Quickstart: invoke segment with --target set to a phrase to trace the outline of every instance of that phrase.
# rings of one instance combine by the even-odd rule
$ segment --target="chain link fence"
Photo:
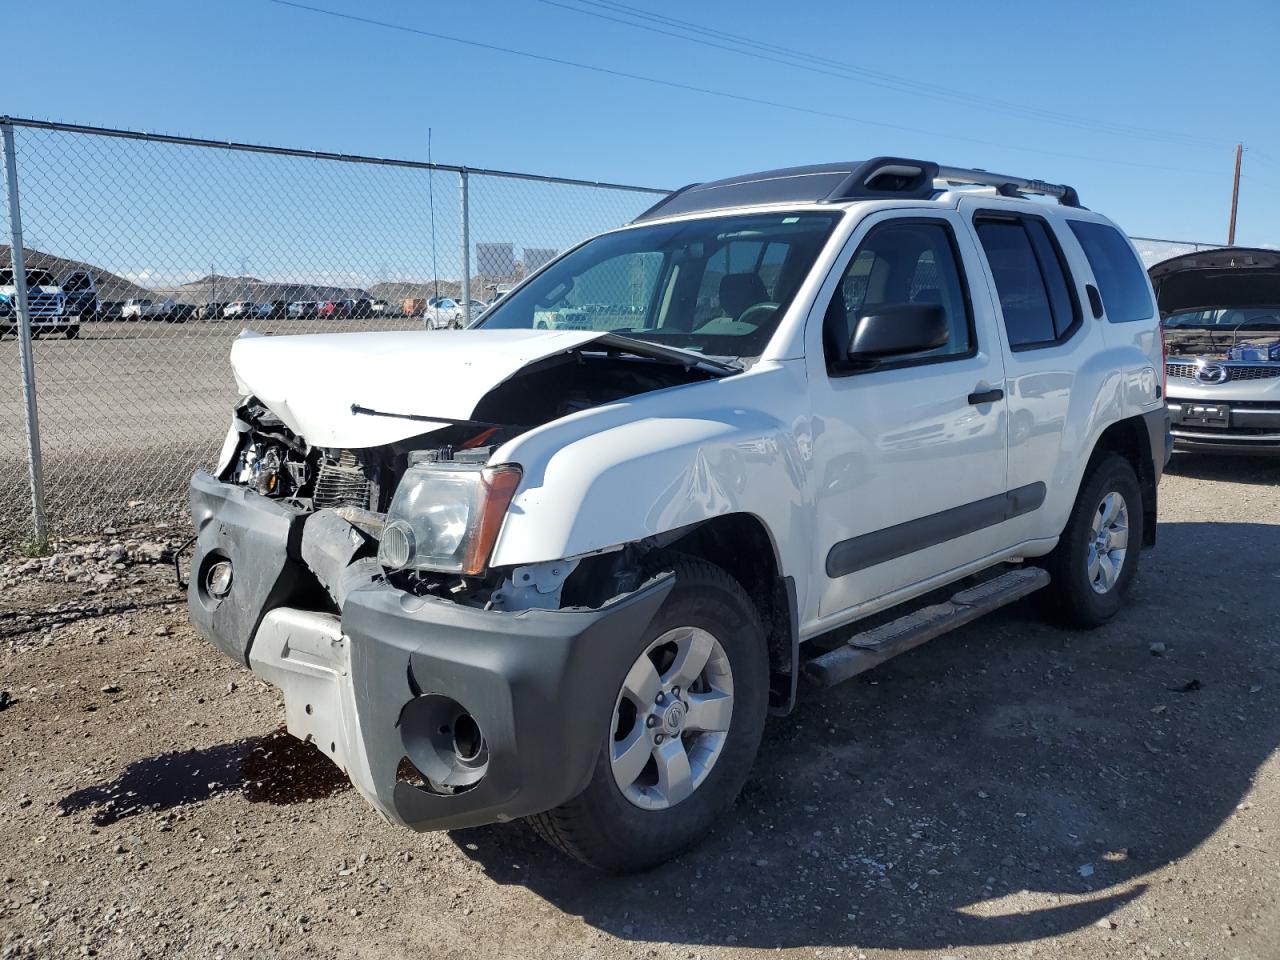
[[[1132,236],[1130,237],[1143,261],[1148,268],[1155,264],[1177,256],[1202,250],[1215,249],[1223,246],[1223,244],[1186,241],[1178,241]]]
[[[0,119],[7,154],[0,197],[0,299],[0,391],[0,552],[50,536],[106,534],[109,528],[175,519],[183,513],[189,473],[215,457],[236,396],[228,358],[231,341],[245,328],[280,333],[436,328],[464,323],[519,279],[580,239],[631,220],[667,191],[650,188],[162,136],[17,119]],[[21,217],[40,455],[32,460],[12,261],[15,213]],[[1134,238],[1147,265],[1210,244]]]
[[[11,154],[27,281],[47,535],[100,534],[113,527],[171,519],[183,513],[189,473],[215,458],[236,395],[228,358],[231,341],[246,327],[274,334],[459,326],[530,271],[585,236],[626,223],[666,190],[139,134],[15,119],[0,121]],[[15,308],[0,303],[0,490],[0,551],[44,536],[33,521],[26,410]],[[12,273],[13,204],[0,201],[0,295],[16,300]],[[10,197],[7,166],[1,198]]]

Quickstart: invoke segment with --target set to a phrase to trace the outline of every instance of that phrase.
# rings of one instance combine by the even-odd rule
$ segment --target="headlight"
[[[522,475],[518,465],[487,467],[452,462],[411,465],[402,478],[391,503],[378,555],[382,565],[395,569],[411,569],[477,575],[484,571],[502,522]]]

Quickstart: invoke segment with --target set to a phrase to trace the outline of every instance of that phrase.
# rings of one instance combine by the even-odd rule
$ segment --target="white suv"
[[[529,817],[555,845],[591,864],[619,871],[653,865],[699,840],[747,780],[767,716],[791,711],[799,685],[832,685],[1032,591],[1065,623],[1095,628],[1116,613],[1155,532],[1156,488],[1170,451],[1158,327],[1150,283],[1128,239],[1105,218],[1081,208],[1072,188],[898,158],[780,170],[690,187],[669,196],[625,228],[590,239],[532,275],[465,331],[239,338],[231,351],[242,399],[215,473],[192,478],[192,510],[198,533],[189,586],[189,612],[200,633],[283,691],[290,732],[316,742],[385,816],[420,831]],[[536,330],[545,311],[581,312],[584,328]]]

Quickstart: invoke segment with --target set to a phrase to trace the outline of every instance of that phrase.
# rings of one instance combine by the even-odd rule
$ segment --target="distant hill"
[[[234,277],[212,274],[194,281],[171,287],[157,287],[150,294],[154,297],[170,297],[178,303],[201,304],[211,302],[228,302],[242,300],[257,302],[284,301],[315,301],[353,298],[358,299],[369,298],[370,294],[362,288],[301,283],[271,282],[248,276]]]
[[[407,299],[428,299],[434,296],[457,298],[461,289],[461,284],[456,281],[439,280],[438,284],[430,282],[382,282],[372,285],[368,290],[374,298],[395,304],[401,303]]]
[[[88,263],[63,258],[24,246],[24,255],[27,268],[48,270],[60,283],[70,272],[87,271],[95,277],[99,298],[103,300],[121,300],[154,297],[154,292],[122,277]],[[11,263],[11,249],[9,244],[0,244],[0,263],[8,267]]]
[[[257,277],[210,274],[193,281],[174,286],[144,287],[95,265],[56,256],[28,247],[25,252],[28,269],[47,269],[60,281],[69,273],[80,270],[88,271],[95,277],[100,300],[117,301],[142,298],[156,300],[170,298],[177,303],[192,304],[246,300],[257,302],[284,301],[316,301],[346,299],[380,299],[397,305],[410,298],[424,299],[437,295],[456,299],[460,296],[461,284],[456,280],[409,282],[381,281],[367,288],[317,284],[265,281]],[[482,300],[493,292],[482,290],[483,281],[476,277],[472,283],[472,296]],[[8,265],[10,257],[9,245],[0,245],[0,264]]]

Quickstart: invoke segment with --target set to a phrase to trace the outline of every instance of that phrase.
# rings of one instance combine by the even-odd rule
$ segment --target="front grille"
[[[321,463],[317,477],[314,495],[314,504],[317,509],[331,507],[350,506],[368,509],[370,505],[370,495],[371,485],[360,460],[352,450],[339,451],[336,460],[325,458]]]
[[[1269,379],[1280,377],[1280,362],[1267,364],[1248,364],[1225,361],[1219,362],[1215,361],[1214,365],[1224,368],[1227,372],[1227,382]],[[1167,375],[1171,378],[1195,380],[1196,364],[1172,362],[1166,363]]]
[[[44,318],[55,317],[59,315],[58,302],[56,297],[34,294],[28,292],[28,307],[32,318]]]

